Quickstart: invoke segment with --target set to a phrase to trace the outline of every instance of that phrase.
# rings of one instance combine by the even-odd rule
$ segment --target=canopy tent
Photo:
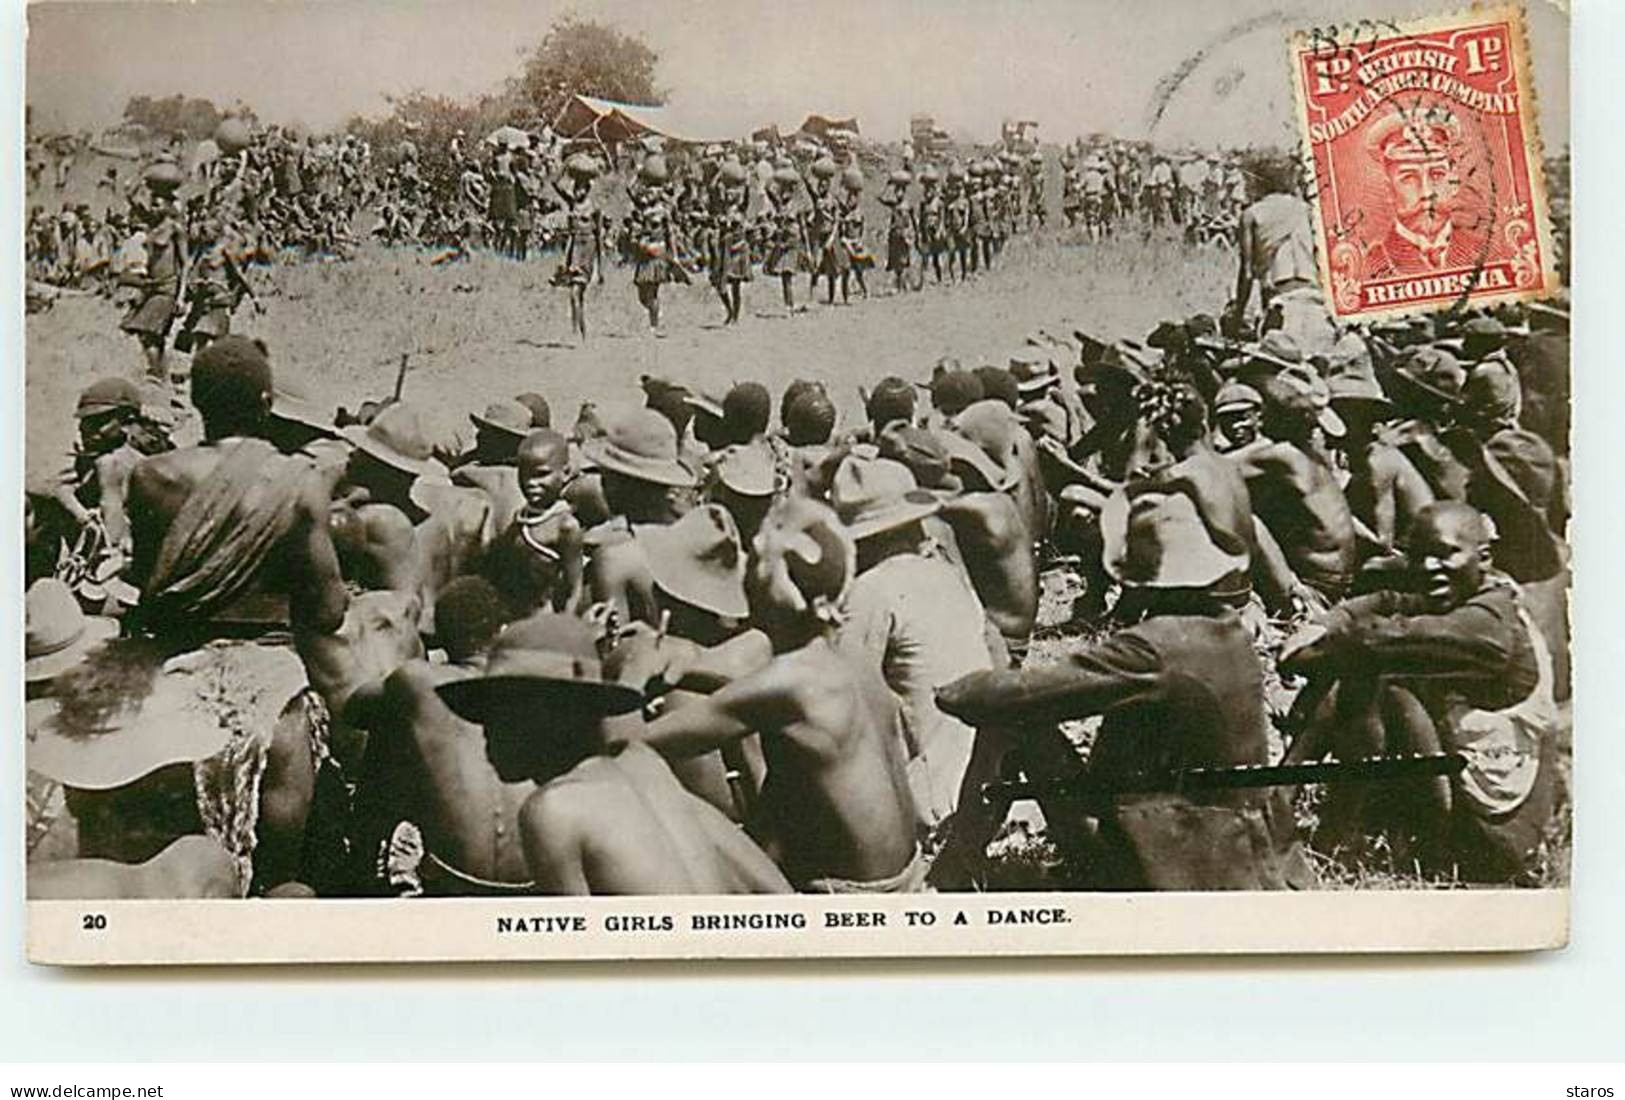
[[[575,93],[568,101],[552,125],[563,138],[598,140],[610,146],[652,135],[684,144],[700,144],[731,140],[718,123],[701,118],[692,110],[687,111],[671,106],[652,106],[623,103]]]

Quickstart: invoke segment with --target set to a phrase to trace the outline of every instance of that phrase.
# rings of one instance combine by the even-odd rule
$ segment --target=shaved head
[[[525,436],[518,448],[517,459],[520,464],[558,466],[568,461],[568,443],[563,435],[550,429],[538,429]]]
[[[1486,572],[1491,566],[1490,546],[1493,536],[1491,527],[1479,511],[1461,502],[1438,502],[1421,509],[1410,528],[1407,552],[1425,593],[1439,611],[1460,605],[1484,585]]]
[[[1410,535],[1413,543],[1441,535],[1453,536],[1476,547],[1487,547],[1491,540],[1490,530],[1482,513],[1466,503],[1455,501],[1441,501],[1427,505],[1419,511],[1413,521]]]

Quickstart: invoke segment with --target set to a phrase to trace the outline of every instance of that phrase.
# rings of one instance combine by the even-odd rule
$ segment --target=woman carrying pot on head
[[[569,289],[572,331],[586,343],[585,299],[588,285],[595,280],[602,285],[603,217],[592,198],[593,181],[600,171],[598,161],[584,153],[575,153],[564,161],[565,175],[553,184],[566,208],[567,227],[564,260],[553,277],[553,283]]]
[[[716,245],[712,263],[712,281],[725,308],[725,324],[736,324],[740,318],[742,303],[742,284],[751,278],[750,236],[748,175],[740,160],[730,156],[721,163],[711,186],[711,217],[716,230]]]

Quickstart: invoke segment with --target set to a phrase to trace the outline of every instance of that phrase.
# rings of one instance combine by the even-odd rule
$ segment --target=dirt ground
[[[1158,320],[1221,308],[1229,290],[1234,260],[1213,249],[1195,251],[1169,238],[1126,237],[1092,245],[1053,229],[1013,240],[997,269],[966,283],[891,298],[886,272],[868,272],[870,298],[786,317],[777,281],[760,277],[746,286],[746,316],[735,329],[721,327],[722,307],[709,285],[667,286],[663,292],[665,338],[652,338],[632,291],[630,268],[609,266],[604,285],[589,291],[589,342],[581,348],[570,343],[566,292],[547,285],[558,259],[554,253],[521,262],[481,255],[467,262],[431,267],[428,252],[368,245],[350,263],[297,262],[253,270],[251,277],[267,311],[258,318],[247,304],[236,315],[236,330],[267,341],[276,371],[329,410],[389,393],[401,354],[411,355],[405,393],[439,432],[469,435],[468,415],[493,400],[529,390],[542,392],[553,405],[555,422],[569,426],[581,402],[637,402],[639,376],[656,372],[719,396],[736,380],[761,380],[777,395],[793,377],[824,378],[846,424],[860,412],[858,389],[892,373],[923,381],[939,357],[952,354],[968,365],[999,361],[1037,329],[1142,338]],[[73,401],[84,384],[109,375],[140,376],[141,356],[134,340],[117,331],[120,314],[107,300],[66,296],[26,322],[27,460],[31,473],[71,442]],[[797,302],[808,300],[805,278],[796,279]]]

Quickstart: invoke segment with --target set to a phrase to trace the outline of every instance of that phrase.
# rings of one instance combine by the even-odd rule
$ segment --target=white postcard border
[[[30,901],[27,957],[35,963],[59,965],[222,964],[540,960],[1091,956],[1325,953],[1503,952],[1559,948],[1567,945],[1570,898],[1565,890],[1102,894],[1048,893],[879,896],[697,897],[220,901]]]

